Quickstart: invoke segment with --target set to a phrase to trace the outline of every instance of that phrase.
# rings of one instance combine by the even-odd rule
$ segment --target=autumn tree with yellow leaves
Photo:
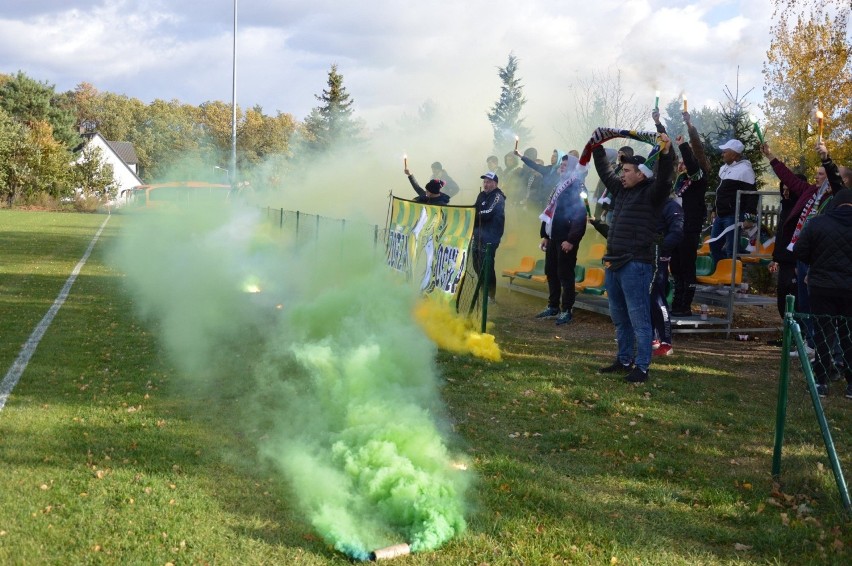
[[[763,71],[765,81],[763,110],[766,116],[766,132],[774,152],[791,167],[810,174],[819,160],[814,149],[818,138],[817,109],[823,113],[823,137],[835,162],[852,165],[852,46],[849,34],[849,0],[776,0],[771,41]]]

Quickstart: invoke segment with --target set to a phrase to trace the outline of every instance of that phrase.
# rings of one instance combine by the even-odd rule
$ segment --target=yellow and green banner
[[[455,298],[464,274],[475,216],[475,207],[428,205],[393,197],[386,253],[387,265],[406,277],[420,282],[420,288],[423,293],[449,300]]]

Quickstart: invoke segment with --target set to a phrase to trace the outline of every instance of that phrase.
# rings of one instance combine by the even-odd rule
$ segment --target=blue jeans
[[[718,264],[719,260],[733,257],[734,230],[730,230],[722,239],[710,243],[710,249],[714,264]],[[735,215],[717,217],[713,221],[711,232],[711,238],[715,238],[727,228],[733,225],[735,220]]]
[[[623,365],[633,363],[643,371],[648,371],[651,359],[651,351],[652,329],[650,315],[650,291],[654,269],[652,264],[632,261],[615,271],[607,269],[605,278],[611,319],[615,326],[618,349],[617,358]]]

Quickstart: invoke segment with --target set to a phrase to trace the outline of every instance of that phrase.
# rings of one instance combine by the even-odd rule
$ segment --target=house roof
[[[132,143],[125,141],[114,141],[104,140],[117,155],[126,163],[130,165],[138,164],[139,160]]]

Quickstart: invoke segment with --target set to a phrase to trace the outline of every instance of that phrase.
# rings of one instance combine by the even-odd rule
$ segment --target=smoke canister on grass
[[[399,544],[375,550],[370,553],[370,560],[375,561],[389,559],[410,554],[411,550],[410,545],[406,543]]]

